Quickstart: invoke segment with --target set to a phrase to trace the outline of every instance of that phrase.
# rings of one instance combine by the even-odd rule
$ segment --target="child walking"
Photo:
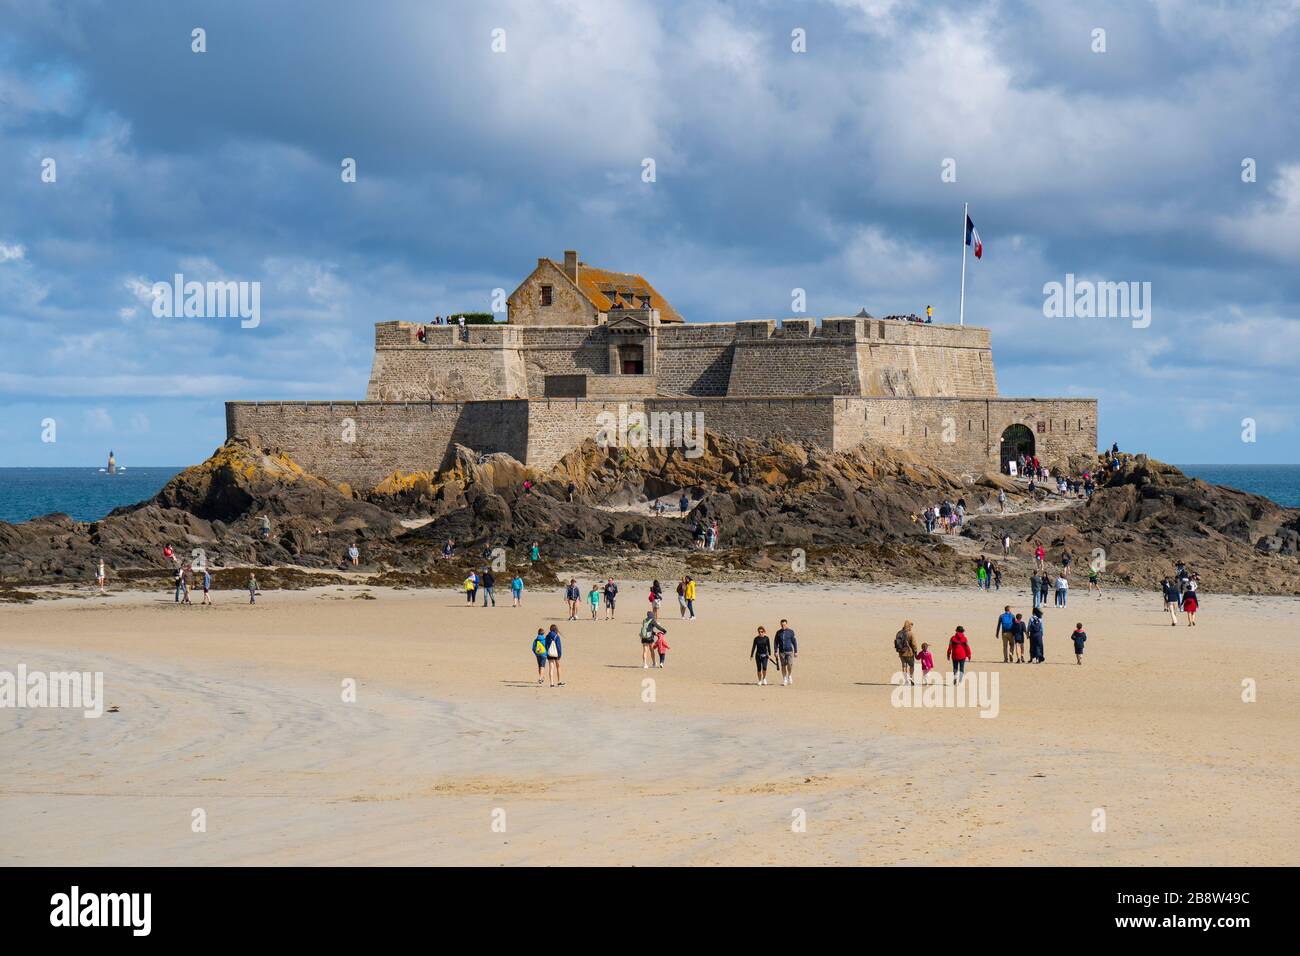
[[[921,650],[917,657],[921,665],[922,671],[922,681],[924,682],[928,674],[934,667],[932,652],[929,649],[929,643],[923,642],[921,646]]]
[[[1084,646],[1087,639],[1086,633],[1081,622],[1077,622],[1074,630],[1071,635],[1074,646],[1077,664],[1081,665],[1083,661]]]
[[[660,630],[657,634],[657,638],[654,646],[659,658],[658,668],[664,668],[666,661],[666,652],[671,649],[665,638],[665,632]]]
[[[598,585],[593,582],[588,596],[591,612],[591,620],[596,621],[598,617],[598,611],[601,599],[601,591]]]

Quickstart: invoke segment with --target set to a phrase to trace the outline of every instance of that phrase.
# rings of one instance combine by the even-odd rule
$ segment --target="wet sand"
[[[525,594],[525,607],[482,609],[454,592],[353,587],[265,593],[253,608],[242,593],[217,593],[215,608],[174,606],[170,593],[91,596],[0,608],[0,670],[102,670],[109,713],[95,720],[65,709],[0,709],[0,864],[1061,864],[1293,864],[1297,863],[1300,703],[1293,628],[1300,600],[1207,595],[1197,628],[1171,628],[1155,594],[1072,595],[1069,610],[1047,609],[1046,665],[1003,664],[992,630],[1003,603],[1026,611],[1024,595],[874,585],[701,585],[697,622],[680,623],[671,593],[663,611],[671,649],[666,669],[642,670],[637,630],[647,587],[623,582],[618,622],[565,622],[561,588]],[[970,672],[998,674],[997,717],[981,718],[978,709],[894,707],[892,636],[906,616],[941,658],[954,624],[965,624],[976,652]],[[755,624],[773,631],[788,616],[801,644],[794,686],[756,686],[747,656]],[[536,627],[554,621],[564,631],[564,688],[539,687],[529,644]],[[1089,632],[1085,666],[1076,666],[1068,634],[1079,619]],[[1245,679],[1257,682],[1258,702],[1242,702]],[[348,680],[356,682],[356,702],[341,699]],[[195,809],[205,814],[206,830],[194,832]]]

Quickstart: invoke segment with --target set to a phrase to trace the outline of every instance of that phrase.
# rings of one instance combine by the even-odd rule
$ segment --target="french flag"
[[[978,232],[971,218],[967,214],[966,221],[966,227],[965,244],[973,247],[974,256],[979,260],[982,256],[982,241]]]

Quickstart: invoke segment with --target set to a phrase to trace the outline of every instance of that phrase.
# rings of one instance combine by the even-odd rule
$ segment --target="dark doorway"
[[[1001,437],[1000,460],[1000,468],[1003,474],[1007,472],[1007,463],[1011,461],[1017,461],[1021,455],[1031,457],[1035,454],[1035,436],[1029,427],[1023,424],[1014,424],[1005,429]]]
[[[622,374],[627,375],[639,375],[644,374],[643,346],[630,344],[619,346],[619,357]]]

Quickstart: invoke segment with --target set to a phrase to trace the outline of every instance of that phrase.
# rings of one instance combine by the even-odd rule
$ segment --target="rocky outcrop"
[[[399,472],[360,494],[315,477],[281,454],[232,443],[176,477],[151,500],[88,524],[55,514],[18,525],[0,524],[0,581],[7,585],[91,580],[101,555],[117,577],[164,582],[173,564],[161,552],[169,543],[183,560],[200,553],[212,566],[344,569],[348,545],[360,546],[364,569],[391,583],[449,584],[498,545],[520,562],[534,541],[551,562],[534,571],[551,576],[578,561],[640,574],[669,562],[702,573],[780,577],[797,557],[815,574],[827,577],[967,584],[972,563],[981,553],[999,557],[1004,533],[1013,539],[1013,556],[998,559],[1013,576],[1028,572],[1034,547],[1041,542],[1054,561],[1068,548],[1080,568],[1100,554],[1108,582],[1148,587],[1182,558],[1200,571],[1206,591],[1300,593],[1300,514],[1259,497],[1207,484],[1143,456],[1126,459],[1088,501],[1030,497],[1025,484],[991,473],[969,482],[897,450],[863,447],[838,455],[785,439],[733,440],[707,435],[704,453],[691,459],[680,449],[610,449],[586,442],[547,471],[531,470],[505,454],[482,455],[459,445],[448,467],[437,472]],[[918,517],[928,506],[964,497],[971,520],[961,536],[928,535]],[[714,553],[693,549],[693,526],[717,520],[723,545]],[[456,539],[458,562],[438,560],[445,539]],[[663,497],[673,502],[666,516],[653,514],[646,501]],[[685,494],[690,514],[680,519],[676,500]],[[1011,514],[1000,513],[998,493],[1008,496]],[[263,515],[271,522],[270,536],[260,533]]]

